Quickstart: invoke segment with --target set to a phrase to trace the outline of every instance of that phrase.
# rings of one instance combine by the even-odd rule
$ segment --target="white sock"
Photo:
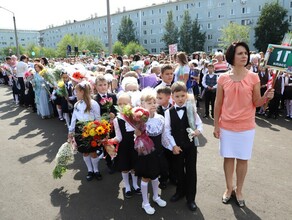
[[[57,112],[58,112],[59,119],[63,118],[62,115],[62,109],[57,108]]]
[[[91,159],[90,158],[92,157],[88,156],[83,156],[83,159],[87,167],[88,171],[88,172],[92,172],[92,168]]]
[[[100,158],[99,157],[93,158],[91,156],[91,161],[93,168],[93,169],[95,173],[98,172],[99,172],[98,166]]]
[[[132,184],[135,190],[136,190],[141,187],[138,186],[138,178],[139,177],[135,176],[135,174],[131,172],[132,180]]]
[[[149,204],[148,193],[148,182],[144,182],[142,179],[141,184],[141,188],[143,203],[145,205]]]
[[[129,182],[129,173],[128,172],[126,173],[122,172],[122,177],[124,182],[125,188],[125,190],[126,192],[131,191],[131,190]]]
[[[70,124],[70,120],[69,113],[63,113],[63,118],[65,119],[67,127],[69,128]]]
[[[159,189],[158,188],[159,182],[157,177],[156,179],[151,181],[152,182],[153,196],[154,201],[155,200],[159,197],[158,192]]]
[[[14,95],[15,101],[17,104],[19,102],[19,98],[17,94]]]

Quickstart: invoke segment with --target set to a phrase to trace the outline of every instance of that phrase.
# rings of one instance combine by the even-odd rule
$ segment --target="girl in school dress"
[[[120,172],[121,172],[123,180],[125,187],[125,198],[132,198],[133,192],[137,194],[141,194],[141,190],[138,184],[138,179],[136,175],[135,177],[134,167],[138,157],[138,153],[134,148],[134,128],[131,126],[118,114],[118,115],[113,122],[116,136],[112,140],[119,144],[117,155],[114,160],[114,168]],[[127,105],[131,105],[131,99],[130,95],[126,93],[123,93],[119,95],[117,102],[118,106],[122,108],[123,106]],[[131,174],[133,187],[131,188],[129,181],[129,173]]]
[[[141,177],[141,186],[142,196],[143,200],[142,207],[147,214],[151,215],[155,213],[155,209],[150,205],[148,197],[148,184],[151,180],[152,185],[153,193],[152,201],[160,207],[165,207],[167,203],[163,200],[162,200],[158,194],[159,183],[158,178],[161,173],[167,168],[167,163],[165,158],[163,154],[163,149],[161,141],[162,134],[164,129],[164,117],[156,113],[156,93],[153,89],[151,92],[149,88],[147,88],[142,91],[141,102],[142,107],[143,107],[149,111],[150,115],[149,119],[146,123],[146,132],[153,142],[155,150],[147,155],[139,155],[135,168],[135,174],[139,177]],[[141,131],[135,129],[135,133],[137,136],[141,135]]]
[[[98,169],[98,163],[100,159],[97,155],[96,148],[89,146],[84,145],[82,142],[82,132],[80,127],[77,122],[80,121],[84,122],[98,120],[100,119],[100,107],[97,102],[91,99],[90,92],[90,87],[89,82],[83,81],[75,86],[77,101],[74,107],[71,123],[69,128],[69,132],[68,137],[71,141],[74,136],[78,148],[76,149],[83,154],[83,159],[87,167],[88,171],[86,178],[90,182],[95,176],[99,180],[103,179],[102,178]]]

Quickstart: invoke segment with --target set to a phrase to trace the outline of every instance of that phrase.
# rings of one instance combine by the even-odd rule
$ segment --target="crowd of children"
[[[12,86],[14,100],[16,104],[31,107],[44,119],[57,116],[61,121],[65,120],[69,132],[68,136],[70,140],[75,139],[79,151],[82,155],[88,171],[86,178],[89,182],[94,179],[102,180],[102,175],[99,169],[99,161],[105,157],[109,173],[120,172],[123,180],[125,190],[124,197],[131,198],[133,193],[142,195],[142,207],[148,215],[154,214],[155,210],[148,198],[148,185],[151,181],[153,195],[151,200],[162,208],[168,204],[158,193],[159,189],[165,189],[169,180],[176,185],[176,190],[170,201],[175,202],[184,197],[190,210],[195,211],[197,207],[195,202],[197,179],[196,165],[197,161],[197,143],[193,137],[199,136],[203,130],[202,120],[197,112],[200,100],[205,99],[205,113],[204,118],[214,118],[214,105],[216,94],[217,80],[222,72],[228,71],[229,66],[219,53],[213,59],[201,59],[199,55],[194,60],[189,60],[185,53],[181,52],[173,59],[161,57],[145,57],[138,55],[131,60],[126,57],[111,57],[111,60],[79,60],[74,64],[69,60],[55,60],[50,63],[40,59],[29,62],[27,55],[22,55],[19,62],[13,61],[11,57],[6,57],[6,62],[1,68],[3,82]],[[88,121],[99,120],[105,116],[112,125],[110,140],[114,143],[119,143],[117,155],[113,160],[101,146],[98,151],[95,147],[82,145],[82,136],[78,126],[78,121]],[[135,149],[135,139],[141,135],[142,131],[135,128],[126,121],[117,110],[116,105],[120,108],[127,105],[140,106],[147,110],[150,115],[146,125],[146,133],[154,144],[154,151],[147,155],[139,155]],[[287,111],[287,117],[292,119],[292,78],[288,73],[278,74],[275,83],[275,97],[269,104],[268,109],[264,106],[258,110],[258,114],[264,114],[268,117],[278,117],[280,105],[284,106],[283,97]],[[263,94],[269,82],[273,76],[272,72],[259,65],[258,72],[261,83],[261,87]],[[196,98],[196,104],[192,106],[191,117],[186,103],[191,96]],[[190,116],[193,121],[195,128],[190,130]],[[53,76],[56,81],[51,81],[49,76]]]

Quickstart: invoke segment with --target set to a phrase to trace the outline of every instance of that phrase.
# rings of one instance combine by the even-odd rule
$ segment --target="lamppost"
[[[16,25],[16,21],[14,12],[11,11],[1,6],[0,5],[0,9],[1,7],[2,9],[7,11],[13,14],[14,31],[15,33],[16,49],[17,57],[19,58],[20,55],[18,41],[17,32]]]
[[[111,27],[111,23],[110,8],[110,4],[109,0],[107,0],[107,22],[108,36],[108,40],[109,56],[112,52],[112,40]]]

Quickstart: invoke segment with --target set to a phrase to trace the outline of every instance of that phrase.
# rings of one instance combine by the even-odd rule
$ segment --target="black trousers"
[[[216,96],[216,90],[211,90],[205,89],[205,95],[204,93],[205,99],[205,113],[208,117],[210,113],[209,109],[210,103],[211,105],[211,113],[213,117],[214,113],[214,104]]]
[[[18,81],[20,85],[19,99],[19,103],[20,105],[24,105],[25,103],[25,86],[24,82],[23,77],[18,77]]]
[[[183,151],[179,154],[174,156],[173,163],[174,161],[177,178],[177,182],[176,193],[181,195],[185,195],[186,197],[187,202],[191,202],[195,201],[195,199],[197,188],[197,172],[196,168],[197,160],[197,147],[193,146],[188,146],[190,147],[182,147]]]
[[[271,101],[270,99],[269,106],[269,111],[268,115],[271,116],[273,115],[277,117],[279,114],[280,100],[281,102],[282,95],[278,93],[276,93],[275,92],[274,97]]]

